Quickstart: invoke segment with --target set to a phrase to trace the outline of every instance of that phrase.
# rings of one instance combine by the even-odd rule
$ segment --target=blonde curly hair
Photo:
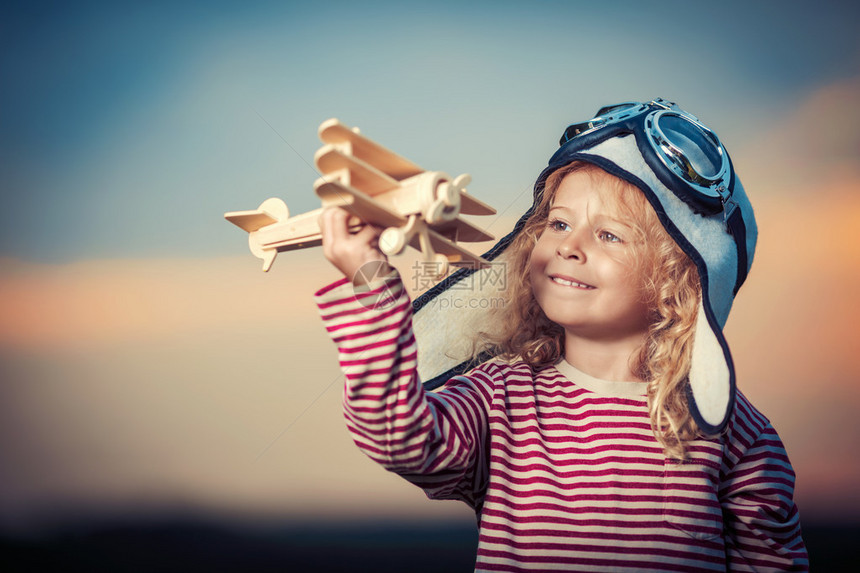
[[[668,234],[642,192],[635,186],[589,163],[574,162],[553,172],[547,179],[541,200],[507,251],[508,303],[494,310],[497,328],[493,333],[481,332],[474,345],[474,355],[487,351],[505,360],[523,360],[535,371],[554,365],[564,354],[564,329],[546,316],[533,295],[529,270],[531,253],[546,225],[549,211],[560,183],[569,173],[584,172],[605,184],[610,196],[606,198],[634,229],[634,239],[629,242],[636,273],[642,278],[641,295],[653,314],[646,339],[632,369],[647,385],[647,397],[652,429],[668,456],[678,459],[686,458],[686,443],[698,436],[698,429],[689,411],[686,396],[686,384],[690,366],[693,336],[701,290],[697,267]]]

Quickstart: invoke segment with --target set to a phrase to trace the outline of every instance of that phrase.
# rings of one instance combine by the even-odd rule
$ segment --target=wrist
[[[354,286],[365,286],[377,277],[385,276],[391,272],[391,266],[384,260],[375,259],[367,262],[361,265],[351,276],[346,277],[352,281]]]

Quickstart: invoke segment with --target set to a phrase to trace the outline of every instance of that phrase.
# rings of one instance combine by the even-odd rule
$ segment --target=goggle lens
[[[709,184],[722,176],[723,164],[723,157],[719,143],[712,134],[689,120],[674,114],[665,114],[660,119],[659,123],[655,126],[663,140],[659,142],[670,160],[687,174],[686,178],[698,184]]]

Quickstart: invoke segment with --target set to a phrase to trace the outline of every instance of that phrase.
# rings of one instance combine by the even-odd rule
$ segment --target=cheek
[[[534,292],[534,285],[536,284],[536,280],[542,273],[543,265],[533,256],[527,263],[524,274],[524,281],[529,289]]]
[[[617,263],[612,265],[613,268],[609,272],[613,278],[613,282],[619,286],[621,291],[625,292],[626,298],[641,300],[644,291],[643,289],[644,279],[640,270],[633,265],[621,264]]]
[[[550,240],[546,236],[541,236],[535,242],[530,256],[530,260],[533,264],[545,266],[554,251],[554,247]]]
[[[629,286],[638,293],[640,297],[644,296],[646,292],[646,285],[647,279],[653,271],[646,268],[644,264],[635,264],[631,263],[627,268],[627,273]]]
[[[650,316],[652,309],[652,301],[653,297],[649,295],[645,285],[645,280],[642,275],[634,272],[629,273],[626,291],[629,304],[644,316]]]
[[[538,297],[541,283],[541,278],[546,274],[547,262],[546,257],[543,257],[538,245],[536,245],[525,264],[523,281],[528,289],[531,291],[534,296]]]
[[[527,274],[533,272],[536,267],[541,266],[544,259],[542,255],[542,243],[538,240],[533,246],[525,263],[525,271]]]

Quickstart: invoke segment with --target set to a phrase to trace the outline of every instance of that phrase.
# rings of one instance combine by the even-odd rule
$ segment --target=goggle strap
[[[727,230],[733,237],[737,247],[737,273],[736,282],[733,291],[733,295],[737,295],[739,289],[746,279],[748,271],[748,264],[746,238],[746,231],[741,208],[735,205],[735,207],[726,219]]]

